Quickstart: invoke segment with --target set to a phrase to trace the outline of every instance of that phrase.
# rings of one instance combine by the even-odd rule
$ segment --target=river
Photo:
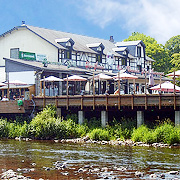
[[[42,178],[43,179],[61,180],[70,179],[142,179],[149,179],[151,174],[155,174],[159,177],[163,173],[166,179],[180,178],[180,175],[172,175],[167,172],[180,170],[180,148],[165,148],[143,147],[116,146],[93,144],[85,144],[56,143],[53,141],[28,141],[2,140],[0,142],[0,173],[10,169],[20,173],[24,176],[36,179]],[[144,174],[142,177],[136,177],[134,173],[138,171]]]

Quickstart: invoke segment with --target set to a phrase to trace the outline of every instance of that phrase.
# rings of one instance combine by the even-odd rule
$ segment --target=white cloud
[[[180,19],[179,21],[180,13],[179,9],[180,7],[180,1],[178,0],[119,0],[92,0],[90,1],[84,0],[82,4],[82,12],[84,17],[95,24],[101,27],[101,28],[105,28],[110,25],[113,26],[113,23],[118,23],[120,28],[127,29],[128,32],[142,32],[147,35],[154,37],[158,42],[163,44],[173,36],[180,34]]]

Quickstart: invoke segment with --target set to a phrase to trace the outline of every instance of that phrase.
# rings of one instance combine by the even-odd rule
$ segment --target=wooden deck
[[[10,114],[17,113],[15,114],[25,113],[29,111],[27,110],[32,110],[34,105],[37,110],[41,110],[44,107],[49,104],[53,104],[57,107],[59,108],[72,109],[85,110],[83,109],[92,110],[100,109],[107,110],[118,110],[126,108],[127,109],[134,110],[138,109],[139,110],[157,109],[160,110],[164,108],[174,110],[180,110],[180,95],[178,94],[139,94],[131,95],[127,94],[128,95],[85,95],[81,96],[81,95],[68,96],[64,95],[65,96],[48,97],[38,96],[34,97],[34,103],[30,100],[24,101],[23,106],[22,105],[20,110],[19,107],[17,103],[17,101],[8,101],[6,102],[0,101],[0,114]]]
[[[66,107],[66,109],[77,108],[81,110],[85,108],[91,108],[94,110],[97,108],[103,108],[107,110],[112,108],[119,109],[126,107],[127,108],[133,109],[140,108],[144,110],[146,110],[149,108],[155,108],[160,109],[164,107],[171,108],[175,110],[180,107],[180,95],[178,94],[136,94],[132,95],[126,94],[128,95],[94,95],[96,96],[90,95],[83,95],[85,96],[78,95],[72,96],[68,96],[46,97],[35,97],[34,100],[37,108],[38,107],[44,107],[48,104],[53,104],[57,106],[55,107]]]
[[[17,101],[0,101],[0,114],[18,114],[25,113],[25,106],[21,106],[19,110],[19,107],[17,103]]]

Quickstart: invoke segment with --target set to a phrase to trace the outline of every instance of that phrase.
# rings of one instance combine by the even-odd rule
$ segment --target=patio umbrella
[[[12,80],[14,81],[9,81],[9,84],[20,85],[26,85],[28,84],[24,82],[19,80]],[[4,82],[7,84],[8,84],[8,82]]]
[[[0,86],[5,86],[7,84],[0,82]]]
[[[41,81],[52,82],[64,81],[63,80],[54,76],[50,76],[44,79],[39,80]]]
[[[67,96],[68,94],[68,81],[72,81],[77,82],[77,81],[81,82],[82,81],[86,81],[87,79],[83,77],[77,75],[73,75],[69,77],[67,75],[67,78],[62,79],[65,81],[67,81]],[[81,83],[80,85],[80,90],[81,88]],[[76,89],[73,90],[76,91]],[[76,84],[75,85],[76,87]]]
[[[99,73],[101,74],[98,74],[94,76],[94,80],[99,80],[99,94],[101,90],[101,81],[106,80],[110,80],[114,78],[103,73]],[[106,87],[106,89],[107,89],[107,88]]]
[[[138,79],[138,77],[130,74],[128,73],[121,73],[118,77],[118,74],[112,78],[116,79],[114,80],[119,79],[120,76],[120,79]]]
[[[175,72],[175,76],[180,76],[180,70],[176,71]],[[170,73],[165,76],[174,76],[174,72]]]
[[[94,76],[95,81],[96,80],[109,80],[114,78],[103,73],[101,73]]]
[[[63,80],[54,76],[50,76],[46,78],[40,80],[41,82],[44,81],[44,89],[43,87],[44,91],[44,96],[45,94],[45,90],[46,92],[45,87],[45,82],[53,82],[51,83],[56,82],[58,82],[63,81]],[[48,93],[50,96],[53,92],[55,95],[55,92],[54,87],[52,92],[51,89]],[[42,83],[41,85],[41,95],[42,93]],[[53,86],[54,86],[54,85],[53,84]]]
[[[138,79],[138,77],[125,72],[123,73],[118,74],[112,78],[116,79],[114,80],[119,80],[119,85],[118,85],[120,89],[120,79],[133,79],[134,81],[133,82],[134,86],[134,90],[133,90],[135,94],[135,79]],[[120,92],[120,91],[119,90],[119,92]]]
[[[65,78],[62,80],[67,81],[68,78],[68,81],[86,81],[87,79],[77,75],[73,75],[67,78]]]
[[[167,81],[163,83],[150,88],[151,90],[155,90],[169,92],[174,92],[174,88],[175,86],[175,91],[178,92],[180,92],[180,87],[175,85],[168,81]]]

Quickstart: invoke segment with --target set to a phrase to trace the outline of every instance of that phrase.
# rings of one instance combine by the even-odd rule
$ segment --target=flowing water
[[[166,179],[180,178],[180,175],[171,175],[167,172],[180,170],[180,148],[165,148],[143,147],[115,146],[92,144],[78,144],[60,143],[56,143],[53,141],[28,141],[2,140],[0,142],[0,173],[10,169],[23,174],[22,175],[36,179],[42,178],[55,180],[58,179],[62,180],[71,179],[143,179],[149,179],[151,174],[155,174],[158,176],[163,173]],[[136,171],[144,172],[142,177],[134,176]],[[55,168],[57,164],[61,165],[59,169]]]

